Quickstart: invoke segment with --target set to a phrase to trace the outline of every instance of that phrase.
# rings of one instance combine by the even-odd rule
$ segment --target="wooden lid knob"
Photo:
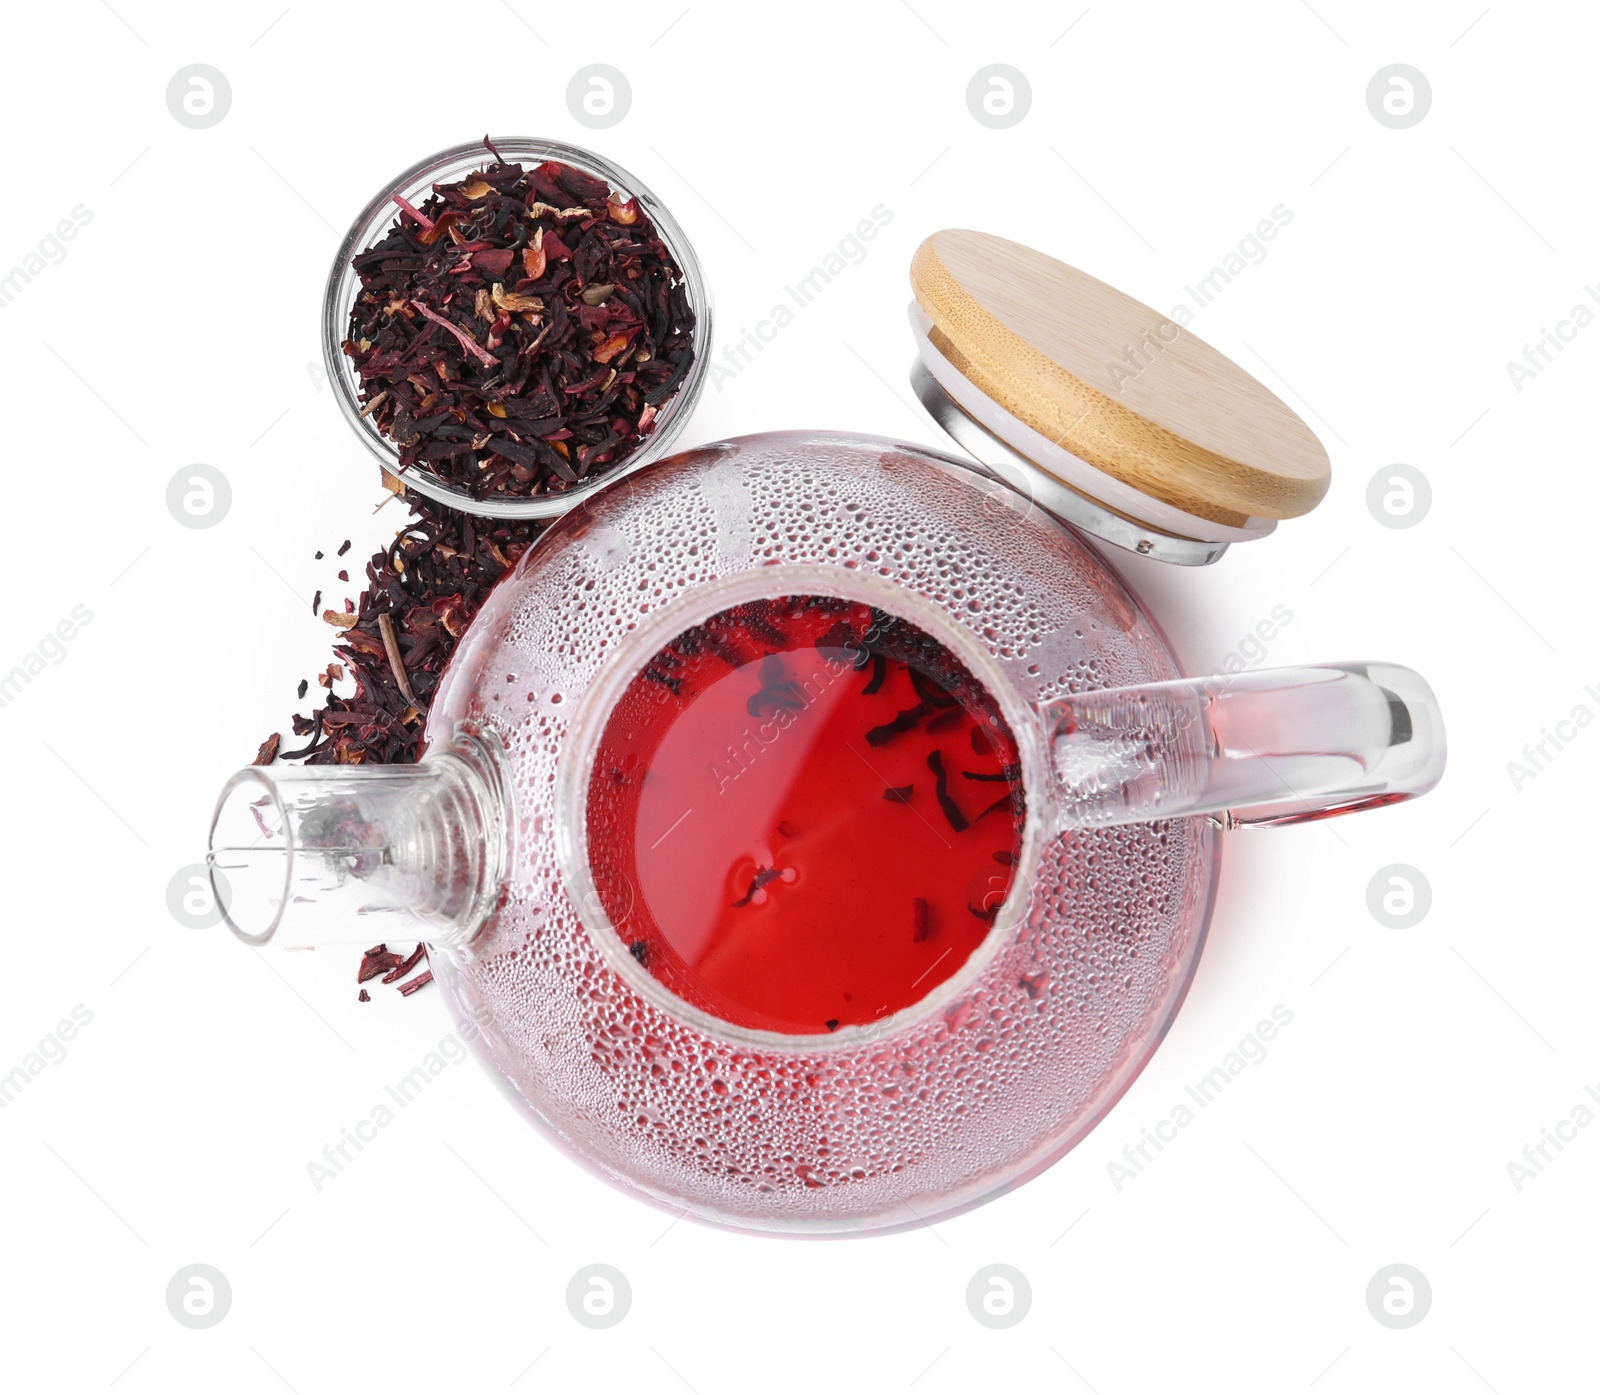
[[[912,258],[913,294],[933,324],[929,338],[956,369],[1015,418],[1109,476],[1189,514],[1237,527],[1250,518],[1286,519],[1306,513],[1322,499],[1330,483],[1329,456],[1305,422],[1263,384],[1184,327],[1084,272],[1007,239],[968,230],[945,230],[926,238]]]

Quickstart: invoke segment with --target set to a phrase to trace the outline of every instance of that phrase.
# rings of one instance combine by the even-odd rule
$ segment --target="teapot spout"
[[[247,944],[296,947],[393,939],[419,939],[437,947],[466,948],[498,905],[509,859],[509,828],[500,743],[496,735],[463,733],[413,766],[279,766],[243,768],[225,784],[213,817],[207,861],[216,902],[232,932]]]

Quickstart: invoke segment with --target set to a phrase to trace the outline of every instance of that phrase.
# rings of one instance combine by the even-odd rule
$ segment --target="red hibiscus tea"
[[[790,1034],[818,1034],[880,1020],[920,1000],[959,970],[989,933],[1009,891],[1021,849],[1025,804],[1017,747],[994,699],[949,650],[909,622],[873,607],[832,597],[806,595],[740,604],[677,636],[636,675],[613,710],[598,746],[587,801],[590,864],[601,906],[637,960],[677,996],[732,1024]]]

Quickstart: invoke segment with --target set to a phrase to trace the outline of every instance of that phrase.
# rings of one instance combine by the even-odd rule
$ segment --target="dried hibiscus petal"
[[[401,956],[388,950],[386,945],[380,943],[367,950],[363,956],[358,971],[358,984],[387,973],[403,962]]]
[[[421,960],[426,952],[424,944],[418,944],[412,954],[384,975],[382,982],[386,984],[391,984],[403,978],[411,972]]]

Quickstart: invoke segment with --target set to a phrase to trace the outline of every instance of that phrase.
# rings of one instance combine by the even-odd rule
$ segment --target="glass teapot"
[[[1226,833],[1380,806],[1427,791],[1441,776],[1446,746],[1436,701],[1420,676],[1395,664],[1338,664],[1185,679],[1159,627],[1090,540],[1194,566],[1314,505],[1327,487],[1328,463],[1310,430],[1264,387],[1179,327],[1080,272],[996,237],[947,231],[922,244],[912,268],[917,395],[972,459],[874,437],[823,432],[764,433],[682,452],[605,486],[552,524],[491,595],[461,641],[427,715],[427,756],[413,768],[250,767],[227,783],[211,831],[216,895],[232,930],[251,945],[421,939],[451,1005],[529,1116],[591,1170],[638,1196],[709,1222],[758,1231],[862,1234],[927,1223],[992,1198],[1043,1170],[1089,1132],[1146,1064],[1185,995],[1207,930]]]

